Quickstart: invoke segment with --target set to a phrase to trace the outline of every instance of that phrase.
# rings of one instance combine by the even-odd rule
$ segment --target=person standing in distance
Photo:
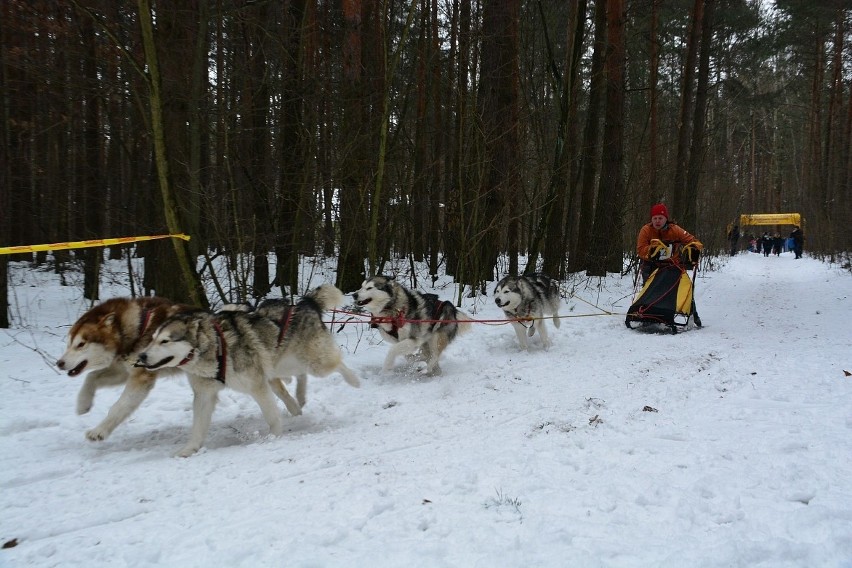
[[[795,258],[798,259],[802,258],[803,244],[804,236],[803,238],[803,233],[799,226],[794,226],[794,228],[790,235],[793,240]]]

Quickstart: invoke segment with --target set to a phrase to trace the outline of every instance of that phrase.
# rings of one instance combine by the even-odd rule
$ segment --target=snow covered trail
[[[698,275],[696,299],[704,328],[675,335],[628,331],[621,316],[567,317],[551,335],[555,346],[544,352],[535,336],[528,352],[520,352],[510,326],[480,324],[446,349],[441,377],[423,378],[402,369],[390,375],[378,375],[387,348],[372,331],[348,325],[338,336],[363,385],[353,390],[338,375],[309,381],[308,404],[302,417],[287,417],[287,433],[279,439],[265,435],[265,422],[251,398],[231,391],[222,392],[205,450],[188,460],[168,457],[184,443],[191,423],[191,395],[185,379],[162,380],[139,410],[106,441],[93,445],[82,433],[100,420],[119,391],[100,392],[91,413],[76,417],[73,405],[80,382],[53,371],[49,362],[63,350],[65,328],[81,310],[76,288],[55,285],[50,274],[28,272],[15,294],[27,311],[28,328],[0,331],[0,541],[18,543],[0,552],[0,566],[235,566],[590,567],[683,566],[852,567],[852,379],[842,375],[851,366],[852,277],[814,260],[744,254],[727,260],[718,271]],[[587,302],[621,313],[629,306],[632,280],[613,276],[565,301],[564,316],[602,313]],[[463,307],[480,320],[501,316],[490,297]]]

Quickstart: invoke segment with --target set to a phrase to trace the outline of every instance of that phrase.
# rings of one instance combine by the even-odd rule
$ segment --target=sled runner
[[[693,283],[687,271],[692,268],[694,277],[696,264],[686,258],[660,263],[647,279],[629,309],[624,324],[631,329],[656,324],[668,327],[672,333],[677,333],[678,329],[687,329],[691,319],[696,327],[701,327],[701,321],[696,310],[693,294]]]

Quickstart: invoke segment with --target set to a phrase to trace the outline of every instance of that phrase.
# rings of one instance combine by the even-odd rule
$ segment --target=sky
[[[561,328],[551,330],[552,348],[544,350],[536,335],[522,352],[511,326],[477,322],[444,351],[441,376],[424,377],[400,361],[393,373],[380,373],[387,346],[367,324],[349,324],[335,334],[349,366],[361,377],[361,388],[348,387],[339,374],[310,379],[304,414],[292,418],[280,403],[286,433],[274,438],[250,396],[223,390],[204,449],[190,458],[171,457],[186,442],[192,418],[192,394],[185,376],[161,379],[141,407],[104,442],[89,442],[83,433],[101,421],[122,389],[102,389],[88,415],[74,413],[81,381],[56,370],[70,324],[87,309],[78,272],[63,287],[54,273],[15,262],[10,274],[13,328],[0,331],[0,566],[5,567],[533,567],[852,567],[852,376],[852,332],[852,274],[814,259],[744,253],[716,260],[716,270],[699,272],[695,282],[697,308],[705,327],[673,335],[626,329],[623,316],[634,292],[632,276],[564,281]],[[490,295],[464,301],[462,308],[475,319],[490,320],[503,316],[492,299]],[[126,295],[120,261],[105,270],[106,297]],[[456,287],[442,279],[437,288],[420,288],[453,301]]]

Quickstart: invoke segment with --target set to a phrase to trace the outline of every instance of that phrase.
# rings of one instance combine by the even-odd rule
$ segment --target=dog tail
[[[473,320],[469,315],[457,309],[456,314],[456,319],[459,323],[458,324],[458,333],[461,334],[465,333],[471,330],[473,326],[472,322]]]
[[[241,303],[231,303],[225,304],[217,311],[222,312],[242,312],[246,313],[254,311],[254,306],[247,302]]]
[[[328,311],[332,309],[343,305],[345,301],[345,296],[341,290],[331,284],[323,284],[314,289],[306,295],[314,300],[318,304],[322,311]]]

